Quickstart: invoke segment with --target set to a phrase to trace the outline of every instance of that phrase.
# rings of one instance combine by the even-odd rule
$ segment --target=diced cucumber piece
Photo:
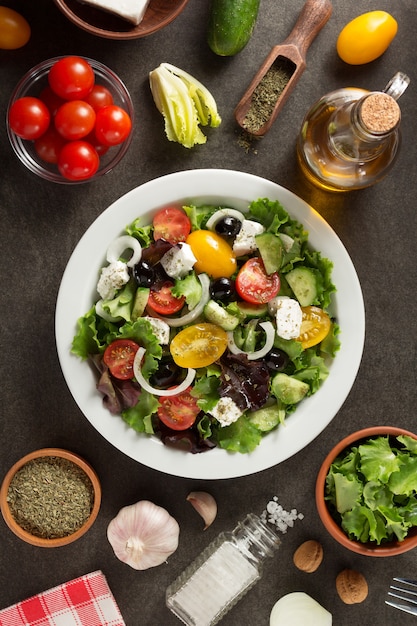
[[[267,273],[268,275],[278,271],[281,266],[283,255],[283,244],[281,238],[270,232],[265,232],[255,236],[256,243]]]
[[[307,267],[301,266],[295,268],[286,274],[285,277],[296,298],[302,307],[312,305],[315,301],[319,292],[322,288],[322,279],[321,275],[317,270]]]
[[[132,310],[131,317],[132,321],[134,321],[143,315],[147,304],[150,290],[149,288],[139,287],[136,292]]]
[[[270,406],[264,407],[255,411],[251,412],[247,414],[248,420],[262,432],[268,432],[283,422],[285,417],[285,410],[279,400],[278,402]]]
[[[283,373],[277,373],[271,381],[271,391],[274,396],[285,404],[295,404],[301,401],[307,393],[309,389],[309,385],[306,383]]]
[[[260,318],[265,316],[268,312],[268,304],[262,304],[258,305],[249,303],[242,302],[238,302],[237,305],[243,317],[249,319]]]
[[[240,321],[239,318],[231,314],[223,308],[220,304],[213,300],[209,300],[204,309],[204,314],[207,320],[212,323],[216,324],[222,328],[226,331],[232,331],[238,326]]]

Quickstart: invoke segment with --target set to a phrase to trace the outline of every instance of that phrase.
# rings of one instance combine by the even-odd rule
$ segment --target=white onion
[[[207,220],[206,225],[207,230],[214,230],[216,225],[219,221],[225,217],[233,217],[237,219],[241,222],[243,222],[245,218],[241,212],[234,209],[228,208],[222,208],[217,211]]]
[[[144,347],[140,347],[135,356],[133,367],[134,374],[137,381],[144,390],[154,395],[167,397],[176,395],[186,390],[191,384],[195,378],[196,370],[188,367],[187,375],[183,382],[171,389],[162,390],[152,387],[142,374],[141,369],[141,361],[146,351]]]
[[[264,330],[266,334],[265,342],[263,347],[256,351],[252,352],[246,352],[238,348],[234,340],[233,331],[230,331],[227,333],[228,337],[228,347],[230,351],[234,354],[246,354],[249,360],[253,360],[261,358],[265,356],[271,349],[273,347],[275,335],[275,330],[273,325],[270,321],[266,321],[259,324]]]
[[[201,315],[205,306],[210,298],[209,290],[210,282],[209,277],[205,274],[199,274],[198,277],[202,287],[202,294],[199,303],[190,311],[181,317],[173,318],[159,316],[155,316],[164,321],[171,327],[176,327],[188,325]]]
[[[103,300],[101,299],[96,303],[95,308],[96,314],[101,317],[105,320],[109,322],[113,322],[114,323],[120,321],[120,317],[115,318],[109,313],[104,310],[103,305]]]
[[[270,626],[308,626],[332,626],[332,614],[306,593],[302,592],[293,592],[283,596],[277,601],[272,609],[270,616]]]
[[[132,255],[128,262],[126,263],[128,267],[132,267],[138,263],[142,254],[142,249],[138,240],[130,235],[124,235],[126,236],[121,236],[112,241],[107,250],[107,261],[110,263],[117,261],[126,249],[132,249]]]

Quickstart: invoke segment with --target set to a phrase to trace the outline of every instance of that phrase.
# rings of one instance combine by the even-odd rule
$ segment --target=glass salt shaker
[[[191,626],[213,626],[255,585],[262,575],[262,565],[266,558],[273,556],[280,543],[278,536],[256,515],[250,513],[233,531],[221,533],[185,570],[166,590],[166,605],[185,624]]]
[[[297,141],[297,157],[301,170],[310,182],[323,189],[333,191],[345,191],[361,189],[375,184],[387,174],[394,164],[400,145],[400,134],[399,130],[401,113],[397,100],[404,92],[411,80],[405,73],[397,72],[383,91],[369,91],[358,88],[345,88],[336,90],[324,96],[310,108],[304,119]]]

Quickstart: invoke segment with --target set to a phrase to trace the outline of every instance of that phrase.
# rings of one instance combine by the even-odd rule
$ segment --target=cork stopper
[[[400,118],[400,108],[396,101],[388,94],[381,92],[376,92],[366,97],[362,103],[360,112],[361,120],[363,124],[369,132],[376,133],[385,133],[394,129],[399,122]]]

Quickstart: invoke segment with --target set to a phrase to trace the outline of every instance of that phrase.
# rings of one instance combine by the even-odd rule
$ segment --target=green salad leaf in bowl
[[[398,428],[380,427],[375,429],[370,428],[352,435],[339,443],[328,456],[321,468],[317,482],[316,499],[320,517],[331,534],[345,546],[359,553],[369,549],[399,548],[400,552],[406,551],[410,539],[416,544],[417,524],[417,439],[413,434]]]

